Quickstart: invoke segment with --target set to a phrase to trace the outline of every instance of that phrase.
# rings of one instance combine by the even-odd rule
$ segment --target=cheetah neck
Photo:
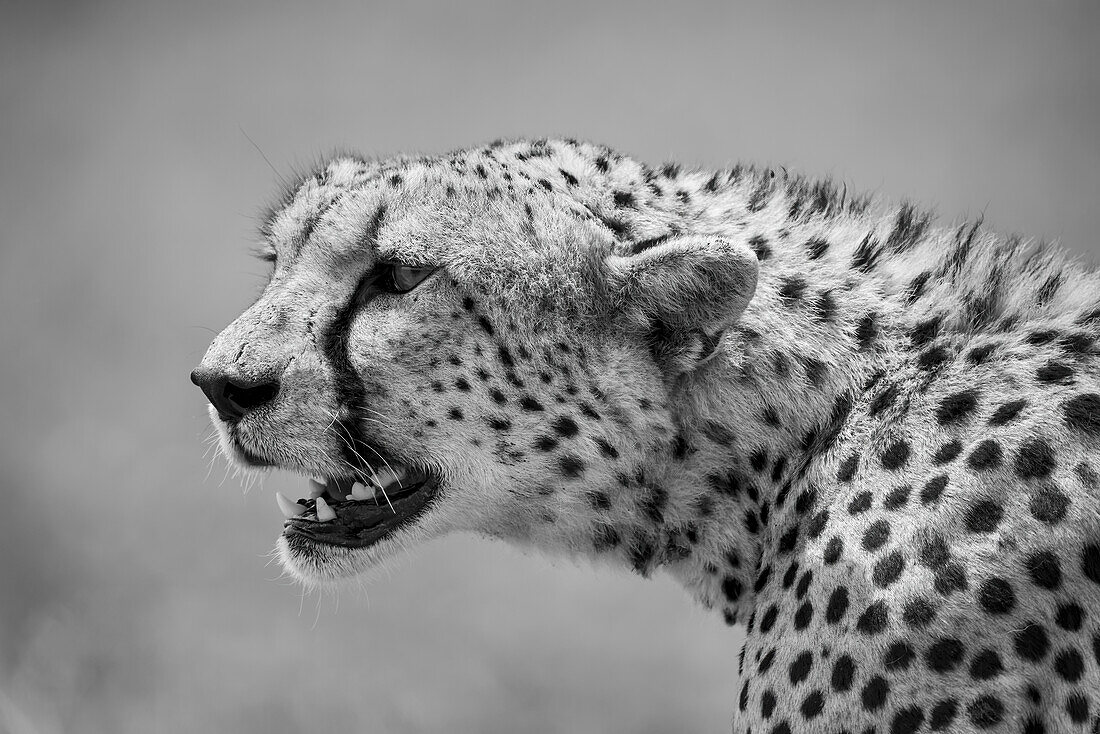
[[[808,510],[819,491],[814,481],[840,434],[854,431],[852,409],[878,377],[904,357],[900,338],[915,315],[904,310],[899,298],[906,272],[854,267],[871,240],[888,239],[898,226],[913,227],[911,213],[874,219],[855,211],[806,220],[790,217],[791,201],[781,195],[754,209],[749,202],[756,188],[746,185],[715,195],[730,218],[724,223],[709,216],[649,211],[648,223],[664,215],[667,228],[683,234],[707,234],[744,239],[757,253],[760,263],[758,287],[749,308],[725,336],[717,357],[674,383],[669,392],[669,446],[640,466],[630,481],[639,499],[637,517],[619,532],[625,538],[629,564],[643,575],[663,565],[707,607],[717,608],[731,625],[751,606],[753,578],[785,539],[772,529],[786,526],[779,515]],[[647,519],[659,522],[657,537],[637,532]],[[922,224],[914,239],[926,235]]]

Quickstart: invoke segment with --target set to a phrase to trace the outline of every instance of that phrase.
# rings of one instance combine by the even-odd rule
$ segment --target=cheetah
[[[276,546],[284,566],[305,584],[325,584],[366,571],[411,545],[458,530],[572,556],[599,559],[647,577],[663,569],[728,624],[745,626],[732,724],[736,733],[1100,732],[1100,277],[1045,243],[995,235],[979,220],[944,226],[910,203],[890,204],[851,194],[841,185],[753,165],[706,172],[669,164],[655,168],[602,146],[568,140],[495,142],[441,156],[335,157],[293,183],[262,220],[260,256],[272,263],[270,280],[256,302],[215,338],[191,379],[204,390],[224,450],[243,467],[276,467],[316,478],[303,499],[278,498],[286,520]]]

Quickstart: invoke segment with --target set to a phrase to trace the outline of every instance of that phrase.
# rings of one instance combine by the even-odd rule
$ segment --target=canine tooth
[[[351,493],[352,498],[356,500],[363,500],[370,499],[374,496],[374,492],[370,490],[363,484],[359,482],[355,482],[352,486]]]
[[[315,479],[309,479],[310,493],[310,497],[315,498],[319,497],[325,493],[327,488],[326,484]]]
[[[336,516],[334,511],[321,496],[316,499],[316,513],[318,521],[323,522],[334,520]]]
[[[277,492],[276,495],[277,503],[281,511],[285,518],[290,519],[302,515],[306,509],[304,506],[290,500],[282,494]]]

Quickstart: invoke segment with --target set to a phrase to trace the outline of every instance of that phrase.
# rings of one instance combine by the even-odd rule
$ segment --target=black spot
[[[1007,614],[1015,607],[1015,594],[1010,584],[1004,579],[994,577],[982,582],[978,592],[979,601],[987,613],[996,615]]]
[[[530,411],[544,411],[544,406],[534,398],[528,395],[526,395],[521,398],[519,405],[524,409]]]
[[[843,543],[839,537],[833,537],[826,545],[823,552],[823,561],[828,565],[835,564],[839,559],[843,551]]]
[[[779,538],[778,549],[780,553],[788,553],[794,550],[798,539],[799,529],[799,525],[794,525]]]
[[[620,455],[616,448],[603,438],[596,438],[594,440],[600,452],[604,457],[612,459],[616,458]]]
[[[834,590],[829,599],[826,611],[826,621],[830,624],[837,624],[845,615],[849,605],[849,595],[846,587],[841,586]]]
[[[902,508],[907,504],[911,491],[911,486],[907,484],[903,484],[892,490],[887,495],[884,499],[883,504],[884,509],[891,510],[896,510]]]
[[[1002,426],[1014,420],[1018,415],[1027,405],[1027,401],[1022,399],[1005,403],[998,407],[989,420],[989,425],[996,426]]]
[[[1072,427],[1093,435],[1100,435],[1100,394],[1092,393],[1084,393],[1064,402],[1062,406],[1067,424]]]
[[[869,414],[874,417],[894,404],[898,396],[899,390],[897,384],[891,383],[875,396],[869,407]]]
[[[573,478],[581,476],[584,472],[585,466],[582,460],[577,456],[570,454],[564,454],[559,459],[559,467],[562,474],[568,477]]]
[[[929,319],[917,323],[910,333],[911,344],[915,347],[919,347],[923,346],[932,340],[939,334],[942,318],[941,316],[936,316]]]
[[[991,728],[1002,721],[1004,710],[1003,704],[996,696],[989,694],[983,694],[974,700],[967,709],[970,720],[977,727],[983,729]]]
[[[1067,352],[1077,356],[1085,356],[1094,354],[1094,346],[1095,342],[1092,336],[1082,333],[1077,333],[1064,336],[1059,343]]]
[[[1066,705],[1066,710],[1071,720],[1077,723],[1083,723],[1087,720],[1089,712],[1088,700],[1082,695],[1078,693],[1074,693],[1067,698]]]
[[[1055,620],[1059,627],[1071,631],[1079,631],[1083,624],[1085,613],[1082,607],[1075,603],[1066,603],[1059,606],[1056,612]],[[1097,662],[1100,663],[1100,657]]]
[[[777,618],[778,610],[775,605],[771,605],[765,612],[761,618],[760,629],[761,633],[766,634],[771,630],[775,623]]]
[[[758,575],[754,584],[754,592],[760,592],[767,584],[770,579],[771,571],[771,567],[769,566],[763,569]]]
[[[933,371],[945,362],[949,360],[951,355],[942,347],[938,346],[933,346],[921,353],[918,357],[918,366],[925,371]]]
[[[929,271],[924,271],[913,278],[908,287],[906,293],[906,299],[907,303],[912,304],[916,302],[923,294],[928,281],[932,275]]]
[[[908,669],[915,656],[915,652],[910,645],[902,641],[898,641],[890,645],[883,655],[883,662],[886,669],[890,671],[899,671]]]
[[[872,344],[878,333],[877,319],[876,314],[872,312],[862,317],[857,326],[856,335],[860,349],[868,349]]]
[[[460,408],[456,407],[451,407],[448,413],[450,419],[458,421],[464,420],[464,416],[463,412]]]
[[[874,240],[869,233],[864,238],[857,247],[852,259],[852,263],[851,267],[862,272],[867,273],[873,270],[882,251],[877,240]]]
[[[1032,437],[1027,439],[1021,444],[1015,460],[1015,470],[1022,479],[1031,479],[1045,477],[1049,475],[1055,467],[1054,452],[1049,443],[1041,437]]]
[[[748,240],[748,245],[756,255],[759,261],[763,261],[768,259],[772,255],[772,251],[768,244],[767,238],[761,235],[755,235]]]
[[[872,494],[868,491],[862,491],[855,496],[849,504],[848,509],[849,514],[855,515],[867,511],[872,506]]]
[[[890,524],[885,520],[877,520],[868,527],[863,536],[862,545],[865,550],[872,551],[876,551],[882,547],[887,541],[890,535]]]
[[[816,260],[821,258],[827,251],[829,247],[828,241],[823,238],[815,237],[810,239],[805,243],[809,260]]]
[[[829,518],[829,514],[827,510],[820,510],[811,520],[807,528],[807,533],[809,537],[815,539],[820,536],[827,524]]]
[[[883,706],[889,693],[889,686],[886,680],[882,677],[876,675],[865,685],[861,693],[861,700],[863,708],[868,711],[873,711],[877,710]]]
[[[930,715],[929,723],[932,731],[944,731],[953,722],[958,710],[958,704],[956,700],[952,699],[946,699],[938,702],[933,708]]]
[[[534,445],[538,450],[546,452],[551,451],[557,447],[558,443],[557,439],[550,436],[539,436],[536,440]]]
[[[919,559],[922,564],[933,569],[938,569],[944,567],[950,559],[950,552],[943,536],[937,534],[926,540],[921,547],[919,555]]]
[[[771,718],[776,704],[776,699],[772,690],[768,689],[763,694],[761,698],[761,715],[766,719]]]
[[[925,599],[919,598],[915,598],[906,603],[903,609],[902,619],[910,627],[916,629],[923,629],[927,627],[935,617],[936,613],[935,607]]]
[[[744,517],[744,526],[747,531],[752,534],[758,534],[760,529],[760,524],[755,512],[751,509],[746,511]]]
[[[615,206],[620,207],[631,207],[635,205],[635,197],[631,192],[623,191],[615,191],[613,197]]]
[[[1050,360],[1036,371],[1036,377],[1040,382],[1049,383],[1067,384],[1072,383],[1075,374],[1073,369],[1067,364],[1054,360]]]
[[[1059,652],[1054,659],[1054,669],[1062,678],[1071,683],[1077,682],[1083,674],[1084,670],[1084,661],[1080,653],[1076,649],[1070,648]]]
[[[732,602],[736,601],[740,596],[743,589],[741,581],[734,577],[728,576],[723,579],[722,586],[722,590],[725,597]]]
[[[937,465],[942,465],[952,461],[962,452],[962,444],[957,440],[951,440],[938,448],[933,458],[933,462]]]
[[[1043,626],[1034,622],[1027,624],[1014,635],[1014,644],[1016,652],[1023,659],[1032,662],[1039,662],[1048,654],[1050,644],[1047,632]]]
[[[1036,585],[1049,590],[1057,589],[1061,583],[1062,574],[1059,561],[1053,553],[1045,551],[1041,551],[1032,554],[1025,560],[1025,564],[1032,580]]]
[[[780,297],[790,305],[801,299],[807,286],[806,280],[799,276],[787,276],[782,279],[779,292]]]
[[[601,416],[593,407],[586,403],[583,402],[579,404],[579,408],[582,414],[594,420],[601,420]]]
[[[564,437],[572,437],[576,435],[578,431],[578,427],[575,421],[570,416],[560,416],[554,421],[553,426],[555,432]]]
[[[854,678],[855,670],[855,665],[853,659],[846,654],[841,656],[835,661],[831,676],[831,684],[834,690],[841,692],[845,692],[850,689]]]
[[[815,718],[820,714],[824,706],[824,699],[820,691],[813,691],[805,697],[800,708],[803,717],[808,720]]]
[[[1090,544],[1085,546],[1082,552],[1081,567],[1082,572],[1086,578],[1096,584],[1100,584],[1100,545],[1094,544]]]
[[[490,389],[490,396],[493,400],[499,404],[504,404],[507,400],[505,395],[498,389]]]
[[[850,482],[858,469],[860,457],[858,453],[853,453],[843,461],[838,470],[837,477],[838,481],[845,483]]]
[[[884,602],[880,601],[876,601],[869,605],[857,621],[857,629],[862,633],[866,635],[875,635],[884,631],[888,622],[888,608]]]
[[[936,411],[936,419],[942,425],[958,422],[966,419],[974,410],[977,404],[978,392],[973,389],[967,389],[945,397],[940,403]]]
[[[993,469],[1000,465],[1002,456],[1002,451],[999,444],[995,440],[987,439],[980,442],[967,458],[968,465],[974,470],[979,471]]]
[[[985,649],[976,654],[973,659],[970,666],[969,673],[972,678],[976,680],[986,680],[994,678],[1001,674],[1004,670],[1003,664],[999,655],[996,651],[989,649]]]
[[[975,533],[984,533],[993,532],[999,524],[1004,514],[1003,506],[992,500],[980,500],[972,505],[967,511],[965,517],[966,525],[969,531]]]
[[[762,414],[762,417],[765,423],[773,427],[777,428],[781,426],[781,422],[775,410],[770,406],[766,406]]]
[[[967,360],[974,364],[980,364],[984,363],[998,346],[995,342],[977,346],[971,349],[967,354]]]
[[[930,646],[926,654],[926,662],[929,668],[938,673],[945,673],[957,667],[961,661],[965,651],[963,644],[959,640],[952,638],[944,638],[937,641]]]
[[[814,317],[818,320],[823,322],[831,320],[836,314],[838,307],[835,297],[828,290],[820,293],[812,305],[814,313]]]
[[[767,454],[765,450],[761,448],[757,448],[749,457],[751,467],[757,472],[762,472],[767,465]]]
[[[877,586],[886,587],[896,582],[905,568],[905,563],[904,558],[900,552],[895,551],[885,556],[877,562],[873,570],[872,579]]]
[[[1055,525],[1061,522],[1066,516],[1070,502],[1070,498],[1055,485],[1051,483],[1037,489],[1030,499],[1029,510],[1035,518],[1049,525]]]
[[[910,455],[910,446],[908,442],[904,440],[898,440],[889,445],[882,454],[881,459],[882,464],[885,469],[893,471],[901,468],[906,464]]]
[[[920,729],[924,721],[924,711],[918,706],[910,706],[897,710],[891,724],[890,734],[913,734]]]
[[[507,431],[512,427],[512,423],[508,418],[493,416],[486,419],[489,426],[495,430],[500,431]]]
[[[803,630],[809,625],[812,620],[813,611],[812,606],[809,602],[806,602],[799,607],[794,616],[794,626],[795,630]]]
[[[805,651],[798,655],[789,667],[789,678],[791,683],[797,685],[807,678],[812,667],[812,653]]]

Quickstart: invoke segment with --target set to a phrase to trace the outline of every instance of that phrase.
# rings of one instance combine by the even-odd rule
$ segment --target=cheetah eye
[[[435,268],[431,267],[414,267],[394,264],[389,267],[389,274],[382,279],[381,284],[390,287],[391,291],[397,293],[406,293],[412,290],[434,272]]]

